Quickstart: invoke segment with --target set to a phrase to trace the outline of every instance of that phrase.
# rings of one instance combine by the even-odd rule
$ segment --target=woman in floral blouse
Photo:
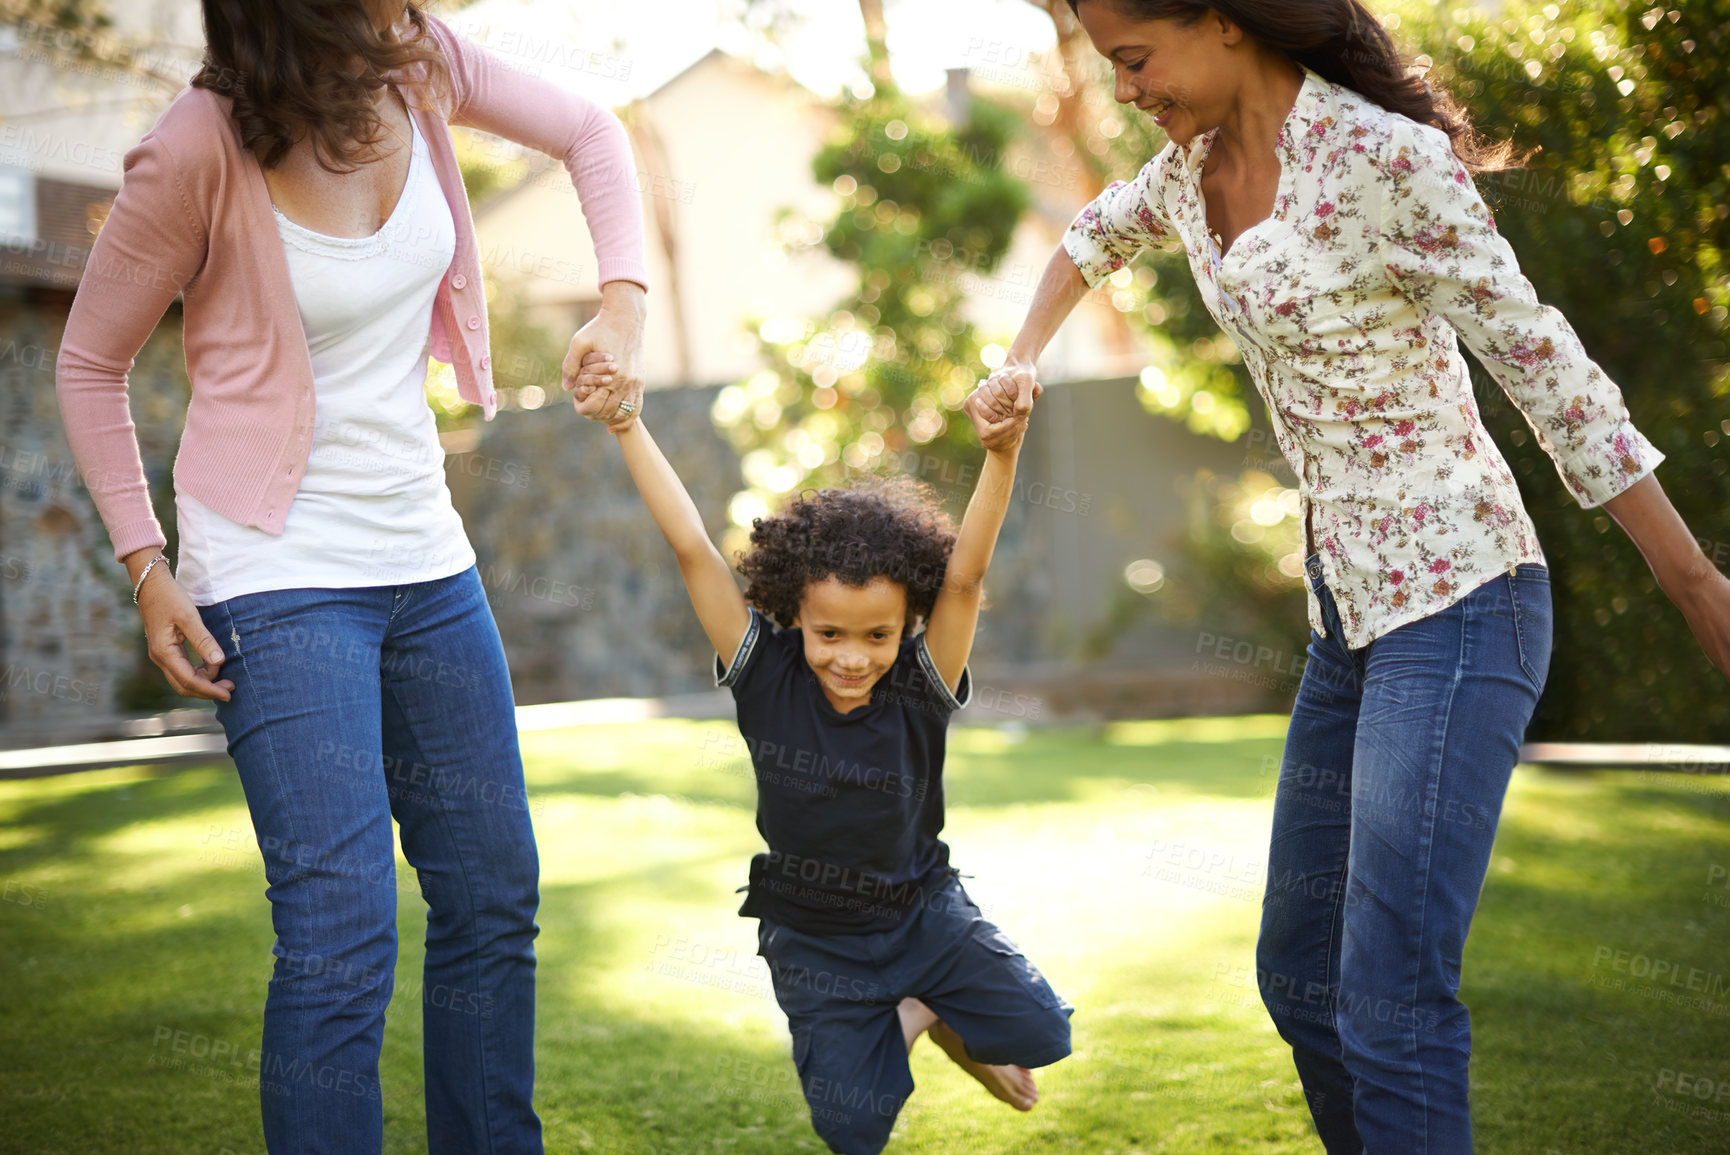
[[[1511,474],[1478,413],[1457,338],[1463,338],[1500,380],[1583,507],[1603,506],[1632,537],[1720,670],[1730,670],[1730,584],[1706,560],[1651,473],[1662,457],[1631,423],[1617,388],[1589,358],[1562,315],[1538,302],[1468,174],[1508,163],[1508,146],[1485,143],[1446,96],[1405,73],[1384,30],[1356,0],[1198,3],[1181,0],[1069,0],[1097,50],[1114,65],[1117,100],[1149,113],[1172,140],[1130,183],[1113,183],[1079,214],[1050,263],[1007,361],[992,379],[1000,416],[1032,405],[1035,359],[1078,299],[1149,244],[1182,243],[1208,309],[1242,351],[1303,497],[1312,639],[1281,765],[1257,964],[1264,1002],[1292,1052],[1318,1132],[1329,1152],[1469,1152],[1469,1014],[1457,997],[1462,953],[1511,770],[1547,672],[1552,622],[1545,560]]]

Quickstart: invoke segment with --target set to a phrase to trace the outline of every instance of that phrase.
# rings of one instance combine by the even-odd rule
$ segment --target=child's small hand
[[[1033,364],[1010,360],[978,385],[964,405],[983,447],[989,451],[1003,451],[1017,446],[1024,436],[1033,403],[1043,390],[1035,379]]]
[[[977,389],[987,394],[989,415],[993,421],[1001,421],[1017,414],[1025,415],[1030,413],[1034,402],[1044,390],[1037,381],[1035,367],[1031,362],[1011,358],[995,371]]]
[[[972,421],[982,447],[991,452],[1007,451],[1019,445],[1025,434],[1030,416],[1028,411],[1010,408],[1007,416],[999,416],[998,400],[989,380],[981,383],[965,401],[963,408]]]
[[[572,392],[574,408],[581,415],[597,421],[607,421],[599,415],[606,403],[616,364],[612,356],[602,351],[592,350],[583,356]],[[607,422],[609,430],[616,434],[636,423],[633,415]]]

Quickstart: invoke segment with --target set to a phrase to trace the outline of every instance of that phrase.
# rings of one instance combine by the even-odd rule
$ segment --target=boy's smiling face
[[[799,612],[791,625],[802,632],[805,657],[829,702],[842,714],[869,703],[872,687],[896,660],[907,619],[906,586],[886,577],[877,577],[863,587],[849,586],[833,576],[806,585]]]

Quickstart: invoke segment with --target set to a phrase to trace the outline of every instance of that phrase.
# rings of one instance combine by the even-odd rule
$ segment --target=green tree
[[[1179,541],[1152,543],[1152,552],[1171,558],[1156,580],[1125,578],[1100,626],[1082,642],[1081,657],[1108,655],[1132,622],[1150,615],[1181,623],[1233,620],[1238,633],[1261,644],[1290,648],[1305,629],[1296,495],[1290,473],[1276,452],[1252,449],[1239,476],[1218,476],[1206,471],[1190,479],[1179,496],[1187,509],[1186,526]],[[1180,244],[1145,252],[1100,290],[1149,352],[1135,389],[1146,411],[1180,422],[1198,434],[1235,442],[1259,424],[1260,445],[1271,446],[1261,403],[1234,343],[1220,331],[1203,303]],[[1092,195],[1111,180],[1127,180],[1167,144],[1166,136],[1150,119],[1115,103],[1110,69],[1098,57],[1065,0],[1027,0],[1051,18],[1057,44],[1046,73],[1051,91],[1040,97],[1025,128],[1045,148],[1079,161],[1083,195]]]
[[[1420,31],[1448,83],[1485,129],[1542,149],[1526,169],[1478,181],[1539,295],[1568,316],[1593,357],[1621,387],[1635,423],[1669,459],[1659,472],[1673,503],[1721,565],[1730,557],[1730,472],[1722,439],[1730,432],[1730,380],[1726,377],[1724,327],[1730,304],[1730,168],[1730,5],[1720,0],[1642,9],[1597,0],[1577,5],[1510,5],[1497,20],[1466,10]],[[1516,412],[1480,367],[1476,394],[1487,424],[1516,473],[1551,567],[1557,611],[1556,646],[1546,693],[1532,731],[1539,736],[1657,741],[1722,740],[1730,713],[1723,682],[1655,583],[1638,551],[1601,511],[1581,512]]]
[[[815,178],[834,189],[839,205],[828,222],[788,222],[788,229],[858,269],[856,288],[824,314],[802,322],[764,321],[757,330],[766,368],[717,396],[714,420],[740,453],[747,490],[735,497],[732,519],[744,526],[778,494],[841,481],[847,471],[892,466],[909,450],[948,459],[976,449],[968,425],[952,418],[982,372],[981,341],[963,314],[968,287],[996,268],[1030,199],[1022,182],[1002,169],[1001,158],[1019,130],[1018,114],[976,98],[964,123],[952,124],[909,99],[887,79],[838,100],[839,130],[813,161]]]

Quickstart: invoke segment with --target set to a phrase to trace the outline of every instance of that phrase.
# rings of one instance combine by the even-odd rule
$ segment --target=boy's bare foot
[[[1033,1075],[1027,1068],[1013,1065],[994,1065],[977,1062],[967,1055],[961,1038],[945,1023],[939,1020],[930,1026],[928,1033],[954,1062],[978,1081],[995,1097],[1022,1111],[1030,1111],[1038,1101],[1038,1092]]]

